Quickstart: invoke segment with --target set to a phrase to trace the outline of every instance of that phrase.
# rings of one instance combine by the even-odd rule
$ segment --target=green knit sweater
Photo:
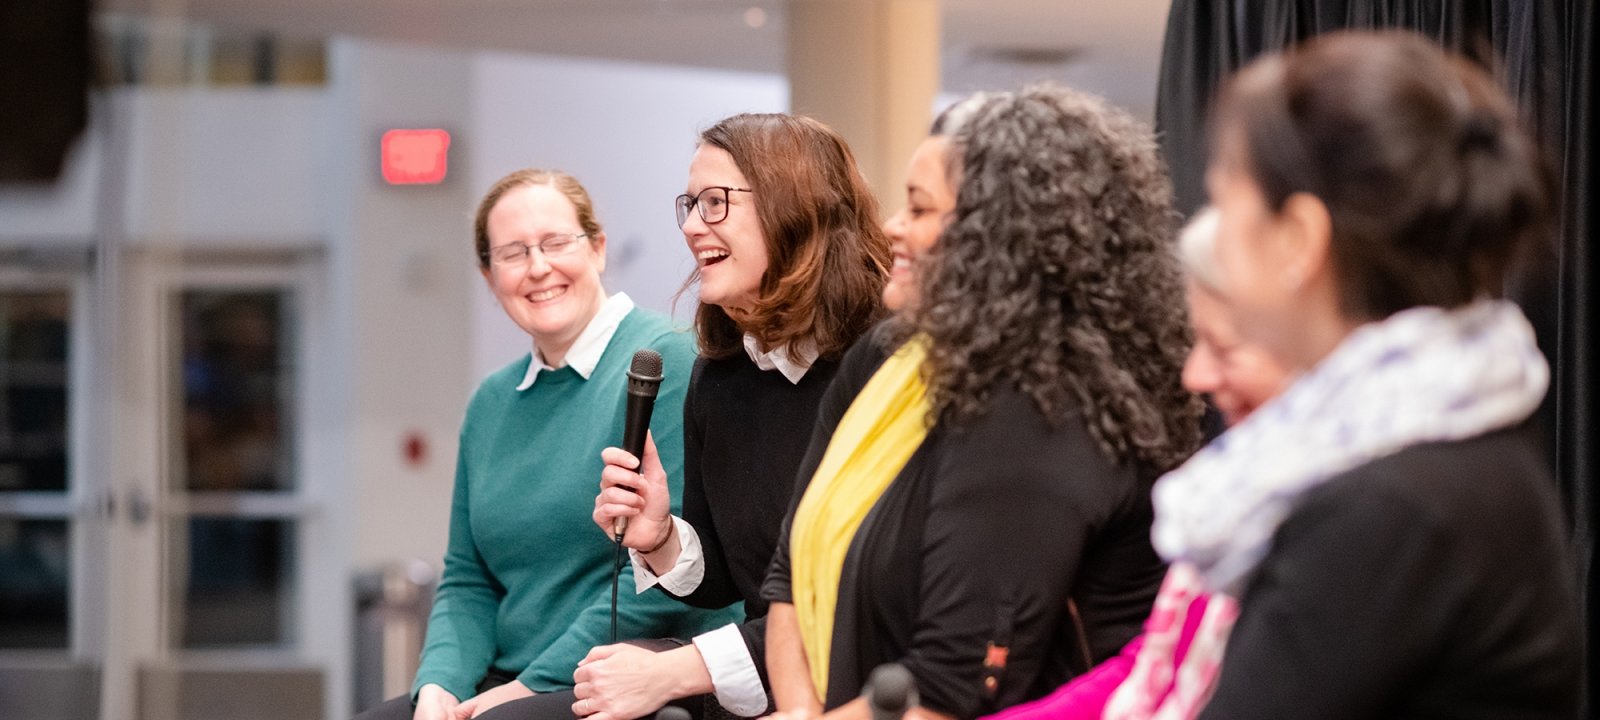
[[[542,371],[531,389],[517,391],[532,355],[504,367],[482,382],[470,403],[462,428],[444,572],[431,613],[421,665],[412,688],[413,697],[424,684],[437,683],[463,701],[475,694],[477,684],[491,667],[513,675],[536,693],[569,689],[577,663],[594,647],[609,642],[613,545],[591,518],[601,470],[600,450],[621,444],[626,372],[636,349],[649,347],[663,354],[664,376],[650,426],[672,489],[673,513],[680,514],[682,466],[682,405],[695,356],[691,335],[673,331],[666,317],[636,309],[624,318],[587,381],[570,367]],[[624,562],[619,599],[619,638],[686,637],[738,620],[743,611],[738,606],[716,611],[696,610],[661,593],[635,593],[630,563]]]

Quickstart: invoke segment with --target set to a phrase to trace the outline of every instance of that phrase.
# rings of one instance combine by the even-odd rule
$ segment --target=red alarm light
[[[436,184],[442,182],[447,172],[447,160],[450,136],[447,131],[440,129],[397,129],[384,132],[381,143],[381,168],[384,179],[391,184]]]

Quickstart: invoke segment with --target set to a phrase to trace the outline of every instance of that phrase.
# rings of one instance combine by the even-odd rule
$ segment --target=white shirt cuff
[[[716,699],[726,710],[743,717],[758,717],[767,711],[767,697],[758,672],[742,634],[737,626],[730,624],[695,637],[692,641],[699,650],[710,675]]]
[[[641,593],[659,584],[663,589],[677,596],[687,596],[698,588],[704,578],[704,560],[700,540],[692,525],[675,515],[670,517],[676,527],[680,548],[676,563],[669,571],[659,576],[652,572],[639,551],[630,549],[629,553],[634,569],[636,592]]]

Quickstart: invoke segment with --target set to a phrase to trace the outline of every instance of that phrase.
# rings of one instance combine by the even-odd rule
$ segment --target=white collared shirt
[[[776,370],[793,384],[798,384],[818,357],[818,351],[814,342],[808,339],[798,347],[800,362],[795,362],[789,358],[789,345],[783,345],[766,352],[760,350],[759,343],[755,337],[747,333],[743,339],[744,348],[749,356],[759,369],[766,371]]]
[[[715,698],[724,708],[742,717],[757,717],[767,712],[767,697],[753,658],[738,627],[730,624],[694,637],[692,641],[699,650],[712,682]],[[680,548],[677,561],[671,570],[660,576],[654,574],[637,550],[630,550],[637,592],[641,593],[658,584],[679,597],[689,595],[700,585],[704,575],[704,556],[700,540],[692,526],[678,516],[670,516],[679,538]]]
[[[750,718],[758,717],[768,712],[767,698],[758,671],[742,634],[737,626],[730,624],[694,637],[692,641],[700,652],[712,681],[715,697],[720,705],[734,714]]]
[[[587,380],[595,369],[611,339],[623,320],[635,307],[633,302],[625,293],[619,292],[607,299],[574,342],[564,358],[564,366],[571,366],[583,379]],[[515,389],[519,391],[525,391],[534,385],[540,372],[554,369],[544,361],[535,345],[530,362],[522,382]]]

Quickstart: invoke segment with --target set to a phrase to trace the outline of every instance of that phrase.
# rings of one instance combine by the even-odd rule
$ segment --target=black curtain
[[[1156,108],[1156,124],[1174,180],[1179,210],[1188,214],[1205,202],[1206,121],[1213,96],[1226,76],[1258,55],[1279,50],[1320,33],[1344,29],[1398,28],[1415,31],[1489,66],[1521,108],[1525,122],[1543,144],[1562,199],[1557,233],[1508,279],[1508,291],[1532,320],[1553,371],[1551,390],[1538,417],[1571,527],[1577,577],[1585,611],[1589,658],[1588,707],[1598,709],[1600,598],[1596,594],[1595,543],[1600,514],[1595,471],[1593,328],[1590,309],[1595,303],[1593,196],[1594,0],[1174,0],[1167,25]]]

